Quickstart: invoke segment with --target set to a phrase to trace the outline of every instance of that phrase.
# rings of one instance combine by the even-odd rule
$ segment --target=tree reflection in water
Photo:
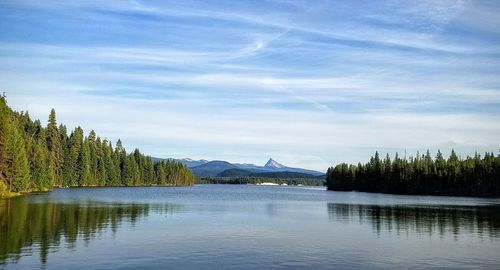
[[[183,206],[172,204],[143,204],[108,202],[99,202],[93,201],[69,203],[55,203],[48,201],[44,201],[37,203],[29,203],[26,196],[0,201],[0,265],[4,264],[7,260],[18,261],[21,253],[25,254],[27,248],[39,247],[41,264],[46,264],[48,254],[51,249],[57,250],[62,243],[66,243],[69,248],[75,247],[77,240],[90,241],[100,234],[110,230],[115,234],[121,226],[128,224],[133,226],[152,212],[159,214],[172,214],[180,211]]]
[[[442,237],[446,235],[452,235],[456,238],[460,235],[469,233],[478,234],[480,237],[486,234],[490,237],[496,238],[500,237],[500,206],[496,205],[484,206],[463,206],[431,205],[427,206],[423,205],[369,205],[343,204],[327,203],[329,217],[331,221],[349,223],[370,224],[375,232],[379,235],[385,231],[390,233],[394,232],[398,234],[409,233],[435,235],[437,234]]]

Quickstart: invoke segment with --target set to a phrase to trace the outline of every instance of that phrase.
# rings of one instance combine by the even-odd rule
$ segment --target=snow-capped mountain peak
[[[269,168],[284,168],[287,167],[277,162],[271,158],[270,158],[266,164],[265,163],[264,167]]]

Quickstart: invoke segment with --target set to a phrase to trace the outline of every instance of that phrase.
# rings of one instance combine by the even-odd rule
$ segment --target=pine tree
[[[153,162],[150,156],[144,156],[143,159],[144,173],[142,177],[142,180],[146,183],[150,185],[155,183],[155,174]]]
[[[70,161],[70,157],[69,140],[67,128],[64,124],[60,124],[58,129],[59,133],[59,136],[61,144],[63,160],[62,161],[62,167],[60,171],[61,175],[59,177],[56,181],[56,186],[60,186],[58,187],[65,186],[69,186],[68,173],[68,166],[67,166]],[[56,163],[55,161],[54,159],[54,163]]]
[[[125,182],[124,176],[125,170],[124,166],[125,168],[126,151],[122,145],[122,143],[120,139],[119,138],[115,146],[114,157],[114,162],[118,169],[118,172],[119,178],[121,182]]]
[[[95,186],[99,185],[98,180],[100,179],[99,176],[98,159],[100,158],[98,154],[98,149],[96,139],[96,133],[92,129],[87,139],[88,141],[90,160],[89,159],[90,165],[90,175],[91,173],[90,185]]]
[[[45,183],[44,184],[44,190],[51,190],[54,186],[56,184],[57,178],[55,167],[55,161],[56,159],[53,152],[48,152],[47,150],[48,157],[47,176],[46,180],[48,181]]]
[[[137,163],[136,162],[134,156],[131,154],[125,158],[122,177],[123,177],[123,181],[122,184],[126,186],[135,186],[137,185],[140,178],[140,174]]]
[[[80,176],[82,169],[82,164],[81,156],[83,140],[83,131],[80,127],[76,127],[70,136],[68,146],[68,154],[65,160],[64,167],[65,171],[64,178],[65,186],[78,186],[78,181],[79,183]]]
[[[103,150],[103,147],[105,147],[105,143],[103,146],[103,143],[99,137],[97,137],[95,145],[95,153],[97,161],[97,174],[96,178],[99,186],[106,186],[107,184],[108,174],[106,170],[105,161],[105,154]]]
[[[449,178],[449,181],[455,185],[457,181],[458,176],[460,169],[459,163],[459,159],[454,150],[452,150],[449,158],[447,162],[448,167],[447,170]]]
[[[51,109],[47,126],[47,132],[46,136],[47,144],[48,151],[53,155],[53,160],[56,177],[56,182],[59,186],[63,180],[63,173],[62,169],[64,162],[64,157],[63,146],[62,146],[60,133],[57,126],[56,113],[54,109]],[[63,132],[66,133],[66,131]]]
[[[159,185],[164,185],[166,180],[166,174],[164,168],[163,161],[162,161],[156,164],[156,184]]]
[[[5,95],[3,94],[1,95],[0,96],[0,182],[5,181],[4,177],[4,173],[5,167],[4,160],[5,150],[4,150],[7,131],[6,129],[7,127],[7,121],[9,118],[9,110],[6,103]]]
[[[79,177],[78,185],[81,186],[87,186],[91,185],[92,180],[91,169],[91,163],[90,150],[89,143],[87,139],[85,139],[81,148],[77,165],[79,169],[77,170],[80,172]]]
[[[145,170],[143,159],[143,156],[138,149],[135,149],[133,153],[133,157],[137,166],[139,174],[139,180],[134,183],[135,186],[144,184]]]
[[[5,125],[3,129],[4,142],[3,153],[3,173],[8,184],[8,188],[10,192],[15,192],[26,191],[29,187],[30,174],[29,169],[29,164],[24,139],[21,132],[12,117],[8,117],[4,123]]]
[[[31,167],[31,173],[34,189],[38,191],[45,191],[47,186],[51,181],[49,178],[49,153],[45,144],[45,137],[37,138],[35,143],[32,146],[32,154],[30,155]]]
[[[106,171],[108,172],[107,186],[117,186],[121,185],[121,175],[120,171],[121,169],[120,165],[117,161],[117,159],[119,163],[119,158],[116,158],[113,149],[111,142],[108,143],[110,144],[105,147],[106,154],[105,152],[106,158],[105,162],[106,167]]]

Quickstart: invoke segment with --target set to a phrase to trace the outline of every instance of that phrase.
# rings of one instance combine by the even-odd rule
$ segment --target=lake
[[[420,269],[434,268],[455,269],[500,269],[500,200],[454,197],[409,196],[347,192],[333,192],[317,187],[229,185],[198,185],[191,187],[86,188],[58,189],[46,194],[25,196],[0,201],[0,268],[13,269],[227,269],[397,269],[403,268]]]

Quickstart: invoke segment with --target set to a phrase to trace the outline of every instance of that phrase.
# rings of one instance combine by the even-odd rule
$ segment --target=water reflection
[[[74,248],[78,240],[83,241],[87,244],[91,240],[108,230],[116,233],[121,226],[128,225],[133,226],[151,213],[162,214],[173,214],[182,210],[182,205],[170,204],[149,204],[106,202],[91,201],[68,203],[60,203],[48,201],[43,201],[31,204],[27,196],[13,199],[0,201],[0,266],[8,261],[15,262],[19,260],[21,254],[32,253],[27,251],[35,247],[39,249],[41,263],[46,264],[49,251],[58,249],[60,245],[65,243],[70,248]]]
[[[328,203],[328,214],[331,221],[346,223],[370,224],[375,232],[379,235],[382,231],[390,232],[394,232],[399,235],[405,233],[411,233],[433,235],[453,235],[456,239],[459,235],[474,234],[496,238],[500,237],[500,206],[496,205],[488,206],[423,206],[401,205],[365,205],[343,204]]]

